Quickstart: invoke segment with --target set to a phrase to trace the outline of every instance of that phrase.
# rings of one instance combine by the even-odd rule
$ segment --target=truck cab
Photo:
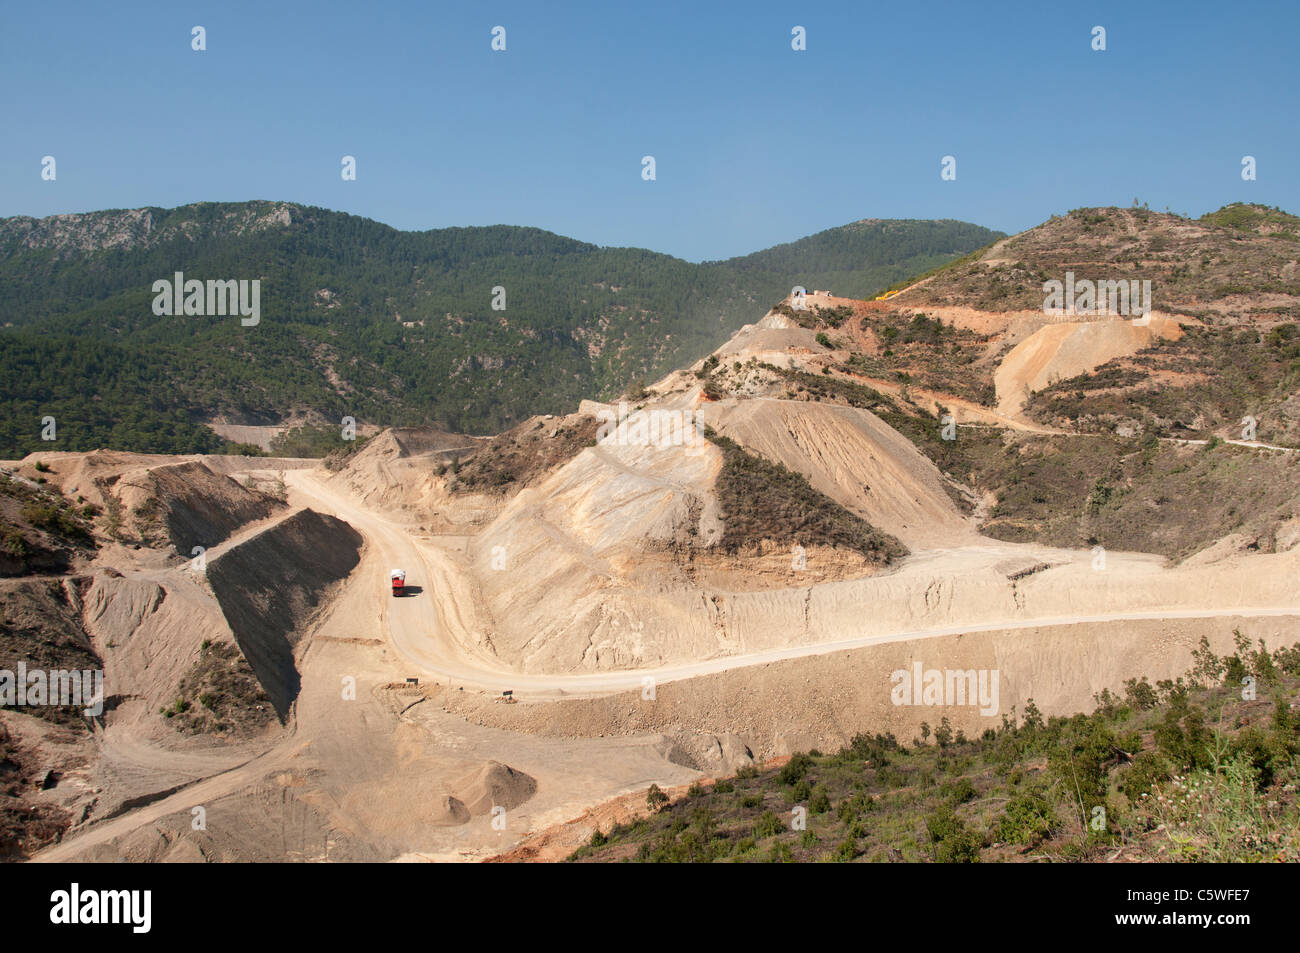
[[[406,572],[404,570],[398,569],[393,569],[390,574],[392,593],[395,596],[400,596],[404,594]]]

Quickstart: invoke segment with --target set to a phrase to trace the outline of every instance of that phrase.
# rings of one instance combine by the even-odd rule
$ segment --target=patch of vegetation
[[[1293,215],[1256,206],[1230,206],[1196,220],[1139,207],[1076,209],[1005,242],[996,260],[948,263],[906,296],[910,305],[963,306],[989,311],[1038,310],[1045,305],[1045,281],[1064,281],[1068,270],[1077,280],[1150,280],[1154,308],[1186,314],[1204,313],[1209,320],[1247,318],[1262,295],[1287,295],[1300,305],[1300,282],[1287,267],[1295,258],[1297,232]]]
[[[854,308],[844,305],[830,307],[814,306],[801,309],[797,309],[783,303],[776,306],[773,310],[803,327],[810,329],[828,328],[837,329],[853,316]],[[821,333],[818,337],[819,342],[826,336]]]
[[[819,545],[848,548],[878,563],[887,563],[906,554],[907,550],[899,540],[879,530],[812,487],[803,475],[745,450],[738,444],[706,427],[704,435],[723,451],[723,465],[715,484],[725,529],[720,545],[729,553],[753,549],[766,539],[779,544]]]
[[[980,531],[995,538],[1073,548],[1101,545],[1111,550],[1151,552],[1179,560],[1230,534],[1244,533],[1251,548],[1274,552],[1276,530],[1299,512],[1300,454],[1261,451],[1225,444],[1216,448],[1189,446],[1155,439],[1151,434],[1136,437],[1010,434],[979,430],[962,430],[952,451],[970,484],[993,493],[997,499]]]
[[[451,477],[449,485],[453,492],[514,492],[572,459],[585,448],[595,446],[600,423],[596,417],[584,415],[579,417],[532,420],[486,440],[469,453],[440,467],[438,473]]]
[[[1201,216],[1200,221],[1213,225],[1245,232],[1253,232],[1270,235],[1277,233],[1300,235],[1300,217],[1285,212],[1276,206],[1270,207],[1253,203],[1233,203]]]
[[[1160,435],[1203,440],[1216,433],[1239,438],[1245,416],[1255,417],[1259,441],[1300,447],[1300,408],[1292,398],[1300,389],[1300,322],[1280,322],[1268,328],[1187,327],[1180,341],[1160,340],[1133,357],[1112,361],[1088,375],[1060,381],[1032,395],[1025,411],[1038,421],[1092,433],[1113,432],[1120,424]]]
[[[349,457],[363,446],[367,438],[359,437],[352,440],[344,440],[339,426],[304,424],[281,432],[270,443],[270,456],[282,457],[328,458],[335,461]]]
[[[30,671],[81,673],[103,671],[103,665],[83,627],[79,607],[74,606],[62,580],[38,577],[0,580],[0,670],[17,673],[20,662]],[[48,722],[81,732],[89,730],[83,713],[88,704],[59,705],[47,703],[52,699],[46,698],[47,704],[26,705],[23,712]],[[70,679],[65,688],[72,689]]]
[[[247,660],[235,645],[204,640],[200,648],[198,657],[178,683],[176,699],[159,711],[179,732],[191,734],[219,734],[242,735],[257,731],[277,720],[273,704],[262,688]]]
[[[24,575],[33,572],[65,571],[76,554],[93,552],[95,544],[91,520],[98,514],[95,506],[70,500],[43,485],[34,485],[7,471],[0,470],[0,576]]]
[[[57,842],[71,825],[72,815],[54,804],[34,802],[29,793],[40,789],[49,777],[48,773],[43,777],[39,767],[40,759],[15,740],[0,721],[0,862],[14,862],[28,859],[44,847]]]
[[[863,319],[863,328],[871,331],[882,346],[878,355],[857,351],[851,355],[843,370],[884,380],[897,381],[991,406],[997,401],[992,376],[993,365],[981,360],[987,349],[989,337],[949,324],[920,312],[899,311],[869,312]]]
[[[572,861],[701,862],[821,861],[846,862],[1104,861],[1121,852],[1130,861],[1300,861],[1300,716],[1288,703],[1300,686],[1300,646],[1270,650],[1237,634],[1234,654],[1217,658],[1203,639],[1195,669],[1188,676],[1150,686],[1145,679],[1129,681],[1123,697],[1103,690],[1093,713],[1044,719],[1031,700],[1021,718],[1013,711],[975,740],[946,728],[934,743],[901,744],[892,734],[859,735],[837,754],[797,754],[786,765],[736,774],[725,792],[716,788],[660,806],[654,815],[614,827],[570,856]],[[822,791],[829,809],[815,811],[789,798]],[[1259,696],[1243,699],[1241,675],[1255,678]]]

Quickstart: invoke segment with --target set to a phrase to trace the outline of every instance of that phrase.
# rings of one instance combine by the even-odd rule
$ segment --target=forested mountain
[[[532,413],[566,411],[584,396],[615,394],[637,378],[649,379],[706,353],[797,285],[863,296],[988,243],[1000,234],[958,221],[864,221],[738,259],[699,265],[642,249],[598,247],[533,228],[502,226],[403,232],[361,217],[285,203],[245,202],[0,220],[0,455],[13,456],[52,445],[39,441],[42,417],[56,418],[59,449],[116,448],[164,452],[214,450],[222,443],[203,423],[215,417],[243,423],[271,423],[306,414],[335,422],[345,415],[382,425],[434,424],[457,431],[492,432]],[[260,323],[247,328],[237,316],[155,315],[153,283],[177,272],[189,280],[260,279]],[[492,308],[496,288],[504,288],[504,311]]]
[[[952,258],[955,248],[979,249],[1002,235],[977,225],[953,220],[863,220],[745,256],[718,263],[721,268],[740,277],[795,274],[806,289],[825,289],[843,297],[866,298],[925,270],[922,262],[933,262],[932,268]]]

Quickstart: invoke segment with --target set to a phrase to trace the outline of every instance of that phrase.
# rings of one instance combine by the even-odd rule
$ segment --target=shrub
[[[1014,795],[1008,803],[994,830],[994,838],[1003,842],[1033,846],[1050,836],[1058,821],[1052,805],[1043,792],[1036,790],[1027,790]]]
[[[813,764],[811,757],[805,753],[796,753],[782,768],[777,777],[778,784],[787,785],[794,785],[803,779]]]
[[[779,818],[771,811],[769,810],[764,812],[755,824],[753,830],[753,836],[759,839],[777,834],[783,829]]]
[[[829,812],[831,808],[831,803],[827,789],[822,785],[818,785],[814,791],[809,801],[808,808],[810,813],[814,815],[820,815]]]
[[[941,804],[926,820],[926,828],[932,847],[932,854],[934,861],[942,863],[970,863],[979,861],[980,845],[979,838],[969,830],[948,804]]]
[[[657,785],[652,783],[648,789],[647,798],[647,804],[650,809],[657,812],[669,803],[670,799]]]

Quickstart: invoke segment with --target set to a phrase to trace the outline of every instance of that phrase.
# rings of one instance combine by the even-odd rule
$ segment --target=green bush
[[[1058,823],[1055,811],[1045,794],[1039,790],[1028,790],[1016,794],[1010,799],[994,830],[995,839],[1002,842],[1033,846],[1050,836]]]
[[[934,861],[942,863],[972,863],[979,861],[980,849],[980,839],[969,830],[948,804],[941,804],[926,820],[925,825],[932,847],[932,854]]]

